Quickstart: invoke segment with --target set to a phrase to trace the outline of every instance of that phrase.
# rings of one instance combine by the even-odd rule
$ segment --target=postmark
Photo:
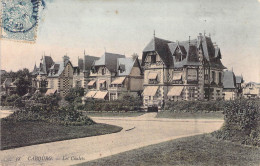
[[[39,11],[39,7],[42,5],[41,0],[3,0],[2,3],[1,32],[1,37],[4,38],[25,41],[34,41],[36,38]]]

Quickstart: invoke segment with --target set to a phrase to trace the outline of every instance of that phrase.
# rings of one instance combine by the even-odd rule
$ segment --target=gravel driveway
[[[122,132],[99,136],[76,139],[36,145],[1,151],[0,153],[1,165],[70,165],[88,161],[111,155],[141,147],[166,141],[182,137],[211,132],[220,128],[223,124],[223,120],[205,119],[161,119],[155,118],[156,114],[154,113],[148,113],[138,117],[93,117],[94,120],[99,123],[105,123],[123,127]]]

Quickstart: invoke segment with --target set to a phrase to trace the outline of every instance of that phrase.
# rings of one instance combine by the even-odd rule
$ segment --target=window
[[[222,73],[220,71],[219,76],[219,84],[222,84]]]
[[[215,82],[215,71],[212,71],[212,82]]]
[[[102,75],[105,75],[105,68],[103,68],[102,71]]]
[[[156,55],[152,55],[151,58],[151,63],[156,63]]]
[[[187,74],[187,79],[190,80],[197,80],[197,69],[188,69]]]

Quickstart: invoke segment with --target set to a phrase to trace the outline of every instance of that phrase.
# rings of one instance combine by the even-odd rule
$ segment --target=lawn
[[[145,114],[145,112],[85,112],[83,113],[90,117],[135,117]]]
[[[156,117],[157,118],[164,118],[181,119],[212,119],[223,119],[224,117],[223,113],[219,111],[215,112],[198,112],[194,113],[190,112],[181,112],[165,111],[161,111],[160,113],[159,111]]]
[[[50,142],[65,140],[85,137],[101,135],[113,133],[121,131],[122,129],[121,127],[105,124],[97,124],[81,126],[68,126],[53,124],[41,121],[14,122],[1,120],[1,150],[19,147]]]
[[[108,157],[84,163],[78,165],[83,166],[89,166],[100,165],[109,166],[118,165],[122,166],[137,165],[147,166],[154,165],[200,165],[204,166],[217,165],[239,165],[243,166],[252,165],[260,165],[260,148],[246,146],[216,139],[209,134],[204,134],[190,137],[182,138],[154,145],[152,145],[134,150],[129,151]]]

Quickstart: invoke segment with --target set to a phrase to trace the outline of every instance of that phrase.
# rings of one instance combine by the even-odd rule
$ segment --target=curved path
[[[123,127],[122,132],[99,136],[76,139],[36,145],[1,151],[0,154],[1,164],[4,165],[70,165],[88,161],[104,157],[126,151],[149,145],[158,143],[182,137],[190,136],[198,134],[208,133],[218,129],[222,126],[224,120],[218,120],[210,119],[212,120],[198,119],[162,119],[155,118],[156,114],[154,113],[148,113],[138,117],[92,117],[97,122],[111,124]],[[47,161],[46,159],[52,159]]]

